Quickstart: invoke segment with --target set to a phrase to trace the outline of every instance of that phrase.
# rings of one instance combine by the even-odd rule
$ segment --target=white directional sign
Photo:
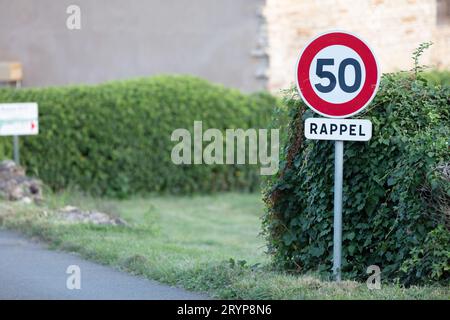
[[[370,120],[356,119],[338,119],[316,118],[308,118],[305,122],[304,132],[307,139],[322,140],[360,141],[367,141],[371,139],[372,135],[372,124]]]
[[[37,103],[7,103],[5,104],[0,104],[0,136],[9,136],[30,135],[34,135],[38,134],[38,107]]]

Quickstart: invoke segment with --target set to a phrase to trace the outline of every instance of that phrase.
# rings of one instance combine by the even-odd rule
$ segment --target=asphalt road
[[[152,299],[156,300],[169,299],[189,300],[194,299],[209,299],[206,296],[186,291],[182,289],[168,286],[142,278],[133,276],[113,269],[84,260],[76,254],[48,250],[45,245],[33,242],[12,231],[0,230],[0,299],[84,299],[88,300],[97,299]],[[69,277],[73,280],[74,274],[66,274],[67,268],[72,265],[79,266],[81,289],[68,289],[66,284]],[[69,281],[72,285],[77,282]]]

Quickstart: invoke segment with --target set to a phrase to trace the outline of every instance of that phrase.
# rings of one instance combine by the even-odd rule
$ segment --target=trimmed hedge
[[[74,187],[96,195],[125,196],[136,193],[165,192],[178,193],[207,192],[223,190],[253,190],[258,187],[259,174],[257,166],[239,165],[174,165],[171,160],[171,151],[176,142],[170,141],[172,130],[185,127],[193,134],[193,120],[203,120],[203,130],[210,128],[262,128],[268,125],[276,99],[269,94],[263,93],[248,95],[190,76],[157,76],[150,78],[113,82],[92,86],[77,86],[15,90],[0,89],[0,102],[24,102],[33,101],[39,103],[40,131],[39,136],[31,136],[21,139],[21,161],[26,167],[28,172],[37,176],[55,190]],[[10,138],[1,138],[0,155],[11,155]]]
[[[450,152],[449,148],[450,126],[450,87],[433,86],[420,77],[393,74],[382,77],[380,89],[374,101],[360,117],[370,119],[373,124],[373,138],[368,142],[346,142],[344,158],[343,223],[343,277],[364,280],[368,277],[366,271],[368,266],[377,265],[381,268],[383,281],[396,279],[405,284],[424,282],[439,282],[448,284],[450,277],[450,214]],[[270,252],[279,268],[301,272],[320,272],[329,275],[332,267],[334,146],[333,142],[304,140],[302,126],[305,119],[314,115],[300,100],[293,88],[286,96],[280,125],[285,125],[284,118],[287,112],[289,117],[288,134],[284,142],[284,152],[278,176],[272,178],[266,187],[265,198],[268,209],[263,221]]]
[[[431,84],[433,85],[450,86],[450,70],[432,70],[423,73],[423,77]]]

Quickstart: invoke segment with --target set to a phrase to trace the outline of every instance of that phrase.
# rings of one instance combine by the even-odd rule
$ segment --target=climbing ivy
[[[450,88],[428,84],[414,69],[411,73],[384,75],[376,98],[360,117],[371,120],[373,124],[373,138],[368,142],[345,142],[344,162],[343,213],[343,274],[345,278],[362,279],[367,277],[366,272],[368,266],[377,265],[381,268],[383,279],[397,280],[405,284],[432,281],[448,282],[450,278],[449,263],[450,259],[449,242],[450,178],[448,174],[450,163],[449,141],[450,133]],[[264,232],[276,265],[284,269],[299,272],[317,271],[329,274],[332,266],[333,224],[333,174],[334,154],[333,142],[304,140],[302,124],[306,118],[313,116],[293,89],[285,93],[283,110],[289,120],[288,133],[283,141],[284,146],[279,174],[266,183],[265,200],[268,209],[263,219]]]

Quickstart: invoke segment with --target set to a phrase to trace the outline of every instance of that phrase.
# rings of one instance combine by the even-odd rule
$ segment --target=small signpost
[[[365,42],[358,37],[350,33],[342,31],[332,31],[317,36],[307,44],[300,55],[297,65],[296,72],[297,88],[302,99],[311,109],[320,115],[332,119],[320,118],[310,118],[305,121],[304,131],[307,139],[322,140],[335,140],[334,200],[333,273],[337,282],[341,280],[342,234],[342,198],[344,141],[369,141],[372,135],[372,125],[369,120],[359,119],[345,119],[362,111],[373,100],[379,85],[380,73],[376,59],[372,51]]]
[[[38,107],[37,103],[6,103],[4,104],[0,104],[0,136],[13,136],[14,156],[14,160],[18,165],[20,161],[19,148],[19,135],[34,135],[38,134]]]

